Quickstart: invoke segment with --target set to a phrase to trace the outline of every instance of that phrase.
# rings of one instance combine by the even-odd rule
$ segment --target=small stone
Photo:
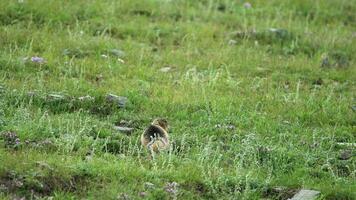
[[[131,119],[130,121],[125,120],[121,120],[117,123],[115,124],[118,126],[120,126],[129,127],[132,123]]]
[[[127,134],[131,134],[134,130],[134,128],[126,127],[118,126],[114,126],[115,129],[120,132]]]
[[[237,41],[232,39],[228,41],[228,45],[236,45],[237,43]]]
[[[352,38],[356,38],[356,32],[353,32],[352,34]]]
[[[226,125],[226,128],[229,130],[234,130],[236,127],[235,126],[230,124],[231,125]]]
[[[344,150],[340,153],[339,158],[341,160],[346,160],[350,159],[353,155],[352,156],[352,151],[350,150]]]
[[[66,98],[62,95],[58,94],[49,94],[47,95],[48,99],[53,100],[62,100]]]
[[[121,58],[126,56],[126,53],[124,51],[117,49],[112,49],[108,51],[109,53],[110,54],[114,56],[120,57]]]
[[[234,130],[236,127],[234,125],[230,124],[226,125],[217,124],[213,127],[217,129],[221,129]]]
[[[107,55],[103,54],[100,56],[105,59],[109,58],[108,57]]]
[[[37,93],[33,91],[29,91],[28,93],[27,91],[27,95],[30,97],[34,97],[36,94]]]
[[[290,32],[289,34],[288,30],[279,28],[269,28],[268,31],[270,34],[279,39],[283,40],[289,37],[287,36],[290,36]]]
[[[319,191],[311,190],[307,190],[303,189],[301,190],[290,199],[291,200],[313,200],[317,198],[320,194],[320,192]]]
[[[321,67],[324,68],[332,66],[331,65],[329,57],[326,55],[328,54],[324,54],[321,59],[322,59],[321,62]]]
[[[251,3],[247,2],[246,1],[243,5],[244,8],[247,9],[251,9],[252,7]]]
[[[164,188],[165,191],[170,194],[176,196],[178,192],[178,188],[179,184],[175,182],[169,182],[171,183],[167,183]]]
[[[139,196],[142,198],[146,197],[147,195],[147,193],[145,192],[139,192]]]
[[[155,187],[155,185],[154,184],[149,182],[145,182],[144,185],[144,186],[146,190],[149,189],[154,189]]]
[[[130,200],[131,199],[129,195],[125,193],[122,193],[118,195],[117,199],[120,200]]]
[[[23,186],[25,184],[20,180],[15,179],[13,182],[15,186],[19,188]]]
[[[341,147],[356,147],[356,143],[349,143],[339,142],[335,144],[338,146]]]
[[[108,94],[106,97],[107,101],[110,102],[115,103],[117,104],[119,108],[124,108],[128,102],[128,98],[123,96],[119,96],[112,94]]]
[[[4,132],[3,131],[0,135],[2,139],[3,138],[5,145],[6,148],[17,148],[21,143],[19,137],[18,137],[16,132],[8,131]]]
[[[86,100],[90,101],[94,100],[94,97],[90,96],[91,95],[87,95],[85,96],[79,97],[78,100],[82,101],[86,101]]]
[[[126,63],[125,62],[123,59],[119,58],[116,60],[122,63]]]
[[[166,73],[170,71],[171,71],[172,68],[170,67],[164,67],[160,69],[160,71]]]

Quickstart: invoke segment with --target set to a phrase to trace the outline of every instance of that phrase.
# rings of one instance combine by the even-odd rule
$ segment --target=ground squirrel
[[[163,119],[155,119],[143,133],[141,136],[141,141],[142,145],[148,149],[151,153],[156,152],[154,153],[159,153],[159,151],[167,149],[169,147],[168,128],[168,124],[167,120]]]

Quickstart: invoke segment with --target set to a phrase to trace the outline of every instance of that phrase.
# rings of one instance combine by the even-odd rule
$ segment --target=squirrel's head
[[[165,130],[168,131],[168,123],[166,119],[158,118],[153,120],[152,125],[156,125],[161,127]]]

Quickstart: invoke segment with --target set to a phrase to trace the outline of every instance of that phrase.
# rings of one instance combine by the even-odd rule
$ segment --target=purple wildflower
[[[34,56],[36,57],[31,57],[31,61],[35,63],[42,64],[46,63],[46,60],[45,59],[41,57],[38,57]]]

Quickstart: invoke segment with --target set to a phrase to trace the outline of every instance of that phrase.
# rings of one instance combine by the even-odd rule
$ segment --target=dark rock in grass
[[[339,156],[339,159],[342,160],[346,160],[350,159],[353,155],[351,150],[342,150]]]
[[[356,105],[352,105],[351,108],[353,111],[356,111]]]
[[[114,126],[114,129],[120,132],[124,133],[128,135],[132,134],[132,133],[134,130],[134,128],[126,127],[118,126]]]
[[[270,29],[259,31],[254,30],[246,31],[237,31],[230,33],[231,37],[235,39],[247,39],[252,40],[259,43],[260,42],[263,44],[268,44],[284,42],[290,41],[296,38],[292,33],[285,29],[277,28],[268,28]]]
[[[322,58],[321,63],[321,67],[324,68],[330,67],[331,65],[329,57],[327,55],[323,55]]]
[[[219,4],[217,8],[217,10],[221,12],[225,12],[226,10],[226,5],[224,4]]]
[[[10,131],[5,131],[0,134],[0,138],[2,138],[4,140],[5,148],[12,148],[17,149],[21,144],[19,137],[18,137],[16,132]]]
[[[319,191],[311,190],[307,190],[303,189],[301,190],[290,199],[293,200],[312,200],[317,199],[320,194],[320,192]]]
[[[297,191],[297,189],[294,189],[281,186],[278,186],[274,187],[268,188],[263,191],[263,196],[268,198],[280,200],[283,200],[291,198]]]
[[[145,10],[135,10],[131,11],[132,14],[137,15],[149,17],[152,16],[152,12]]]
[[[312,84],[315,85],[319,85],[319,86],[323,84],[323,80],[320,78],[316,79],[318,80],[314,80]]]
[[[321,67],[324,68],[347,68],[349,65],[351,59],[350,55],[340,51],[334,51],[330,53],[323,54],[321,62]]]
[[[108,94],[106,97],[106,99],[108,102],[116,104],[119,108],[125,108],[127,103],[128,103],[128,98],[123,96],[119,96],[112,94]]]
[[[97,83],[101,82],[104,78],[102,74],[97,75],[95,76],[95,80]]]
[[[290,34],[286,29],[276,28],[272,28],[268,29],[268,32],[275,34],[275,36],[280,37],[278,38],[282,38],[288,36]]]

